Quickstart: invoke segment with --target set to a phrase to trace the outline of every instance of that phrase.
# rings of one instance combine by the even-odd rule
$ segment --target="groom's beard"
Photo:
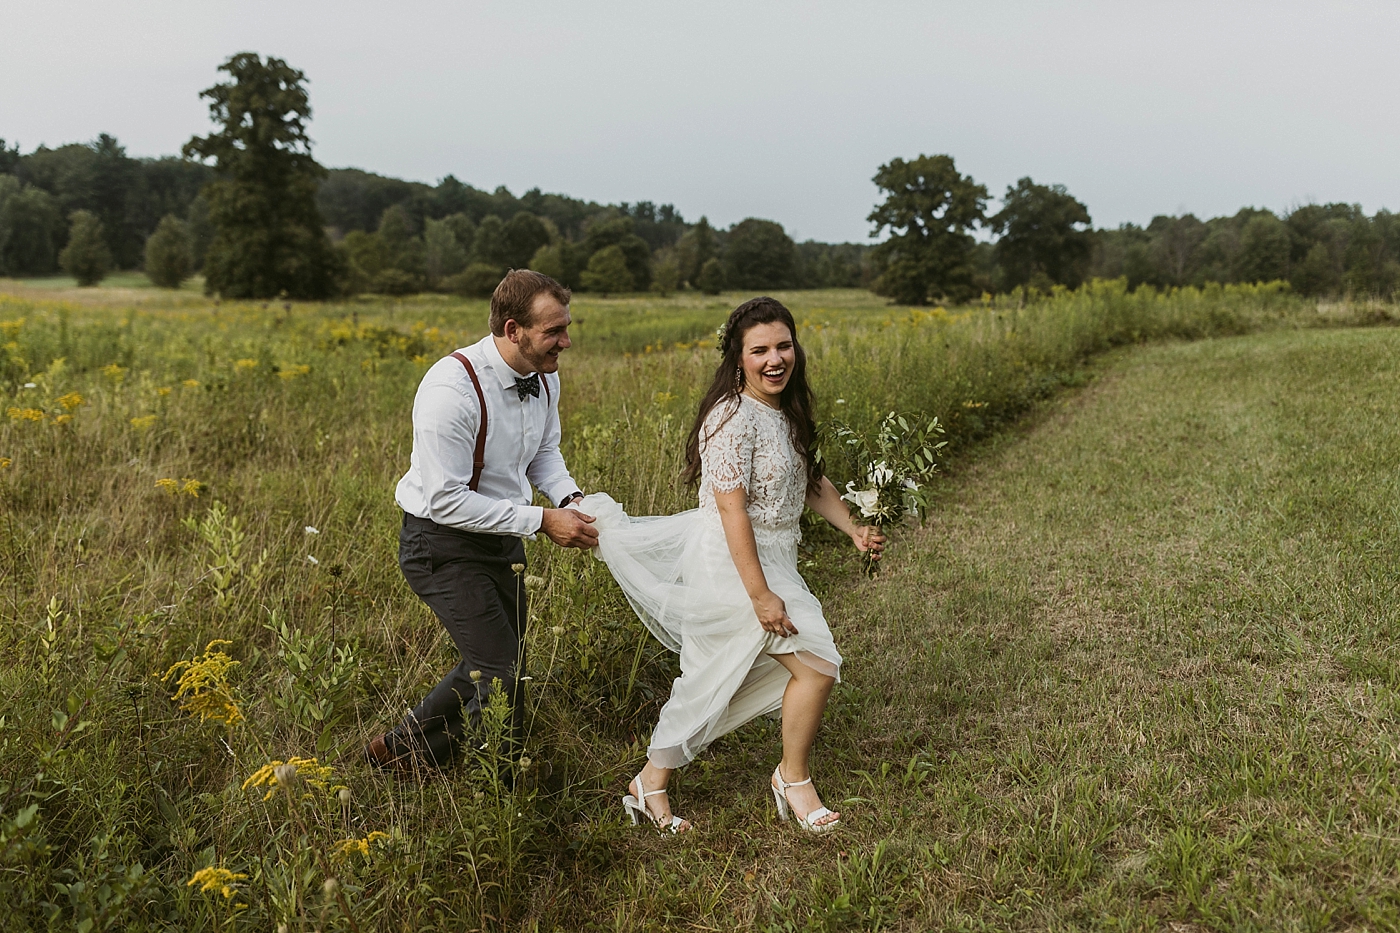
[[[528,332],[522,330],[518,344],[519,353],[531,367],[533,372],[546,373],[553,373],[558,371],[558,352],[552,353],[543,349],[529,337]]]

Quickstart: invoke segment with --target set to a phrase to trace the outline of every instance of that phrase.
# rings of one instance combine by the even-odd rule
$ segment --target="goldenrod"
[[[280,368],[277,374],[282,380],[290,380],[309,373],[310,369],[310,365],[290,365]]]
[[[109,378],[115,383],[120,383],[124,380],[126,369],[116,363],[112,363],[102,368],[101,372]]]
[[[243,371],[250,370],[257,367],[258,363],[255,359],[245,358],[234,361],[234,368],[238,371]]]
[[[158,419],[157,415],[152,414],[130,418],[129,422],[133,428],[139,431],[144,431],[153,426]]]
[[[84,404],[86,399],[78,392],[71,392],[59,397],[57,401],[64,409],[70,411]]]
[[[198,380],[191,378],[182,381],[182,385],[188,388],[198,388],[201,384]]]
[[[240,664],[218,649],[233,642],[217,639],[208,643],[202,656],[191,660],[178,662],[170,667],[161,679],[166,683],[180,670],[177,688],[171,699],[180,703],[180,708],[191,715],[198,715],[201,722],[211,719],[229,726],[241,722],[244,718],[234,699],[228,679],[229,672]]]
[[[388,841],[391,837],[386,832],[374,831],[362,838],[350,838],[343,840],[335,845],[332,851],[332,859],[342,861],[356,854],[368,858],[370,854],[370,847],[374,844]]]
[[[193,886],[198,885],[201,893],[219,893],[226,899],[231,899],[235,894],[234,884],[247,879],[247,875],[242,873],[236,873],[224,868],[214,867],[207,867],[197,871],[187,882],[187,886]]]
[[[44,421],[47,417],[46,413],[40,409],[11,407],[7,409],[8,417],[14,421],[25,421],[40,422]]]
[[[333,768],[328,765],[321,765],[317,758],[301,758],[295,756],[285,761],[274,760],[262,766],[243,782],[242,789],[267,786],[263,801],[269,800],[279,787],[288,786],[296,779],[306,780],[307,784],[319,790],[335,793],[341,789],[340,785],[331,786],[330,782],[333,776]]]

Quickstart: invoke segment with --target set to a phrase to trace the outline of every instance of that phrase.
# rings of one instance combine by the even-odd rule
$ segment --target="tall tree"
[[[987,188],[957,171],[952,156],[922,156],[908,162],[898,157],[880,168],[873,180],[886,195],[885,202],[876,206],[867,219],[875,225],[872,238],[889,229],[891,236],[872,251],[878,274],[875,290],[905,304],[924,304],[933,296],[957,302],[972,294],[973,267],[970,259],[975,241],[969,232],[984,219]]]
[[[233,79],[205,90],[213,120],[221,130],[206,137],[193,137],[183,149],[187,157],[214,161],[218,177],[204,189],[215,234],[205,257],[206,290],[230,297],[263,298],[285,293],[290,297],[308,299],[326,298],[336,290],[340,261],[323,228],[316,200],[317,183],[327,172],[312,158],[305,126],[311,114],[304,73],[271,56],[265,62],[255,53],[239,53],[219,67]]]
[[[748,218],[729,229],[723,256],[725,279],[730,287],[744,289],[788,288],[795,285],[796,246],[781,225],[771,221]]]
[[[1085,278],[1092,248],[1091,219],[1086,206],[1070,195],[1063,185],[1038,185],[1025,176],[1013,186],[1008,186],[1001,210],[990,219],[990,226],[1001,235],[995,246],[995,257],[1004,277],[1003,286],[1060,284],[1076,288]]]

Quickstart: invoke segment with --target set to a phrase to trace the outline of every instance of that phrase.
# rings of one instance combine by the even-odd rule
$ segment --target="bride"
[[[842,662],[819,604],[797,571],[797,549],[804,503],[878,559],[885,539],[874,527],[857,526],[815,457],[814,399],[806,378],[806,363],[791,313],[775,299],[760,296],[735,308],[721,334],[722,361],[701,404],[687,446],[685,480],[699,480],[699,508],[671,516],[631,518],[606,493],[587,496],[577,507],[597,518],[598,556],[605,561],[640,618],[662,643],[680,654],[681,674],[660,714],[642,771],[631,781],[622,804],[635,826],[643,818],[673,834],[689,830],[690,822],[672,814],[665,790],[673,770],[690,762],[714,740],[759,715],[781,709],[783,752],[770,782],[780,819],[793,815],[805,830],[827,833],[839,824],[840,815],[824,807],[811,779],[809,758],[820,720]]]

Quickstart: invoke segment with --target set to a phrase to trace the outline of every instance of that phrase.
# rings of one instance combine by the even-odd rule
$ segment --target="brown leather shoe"
[[[364,757],[366,762],[380,770],[406,775],[414,774],[418,770],[415,766],[414,756],[410,754],[396,755],[390,750],[387,744],[387,733],[373,738],[364,749]]]

